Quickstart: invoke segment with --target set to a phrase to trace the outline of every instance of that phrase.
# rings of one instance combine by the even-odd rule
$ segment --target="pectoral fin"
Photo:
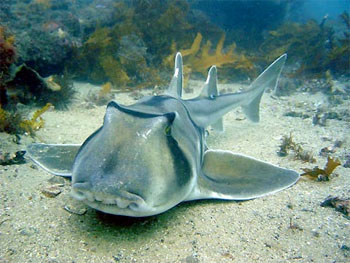
[[[66,145],[62,144],[41,144],[35,143],[27,146],[27,153],[32,160],[46,171],[55,175],[67,177],[71,176],[72,169],[75,157],[81,145],[69,144]]]
[[[282,190],[294,184],[299,178],[299,174],[295,171],[282,168],[273,165],[253,158],[227,151],[218,151],[210,150],[205,153],[202,170],[202,174],[198,179],[197,185],[192,193],[187,199],[188,200],[211,198],[233,200],[244,200],[256,198]]]

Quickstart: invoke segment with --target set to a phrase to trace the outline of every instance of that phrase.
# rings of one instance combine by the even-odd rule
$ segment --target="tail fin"
[[[278,82],[278,80],[284,64],[288,55],[285,54],[280,57],[259,75],[259,77],[252,83],[250,87],[245,93],[254,93],[250,97],[254,98],[247,103],[242,105],[242,109],[245,114],[251,121],[255,122],[259,122],[259,106],[261,98],[265,90],[269,88],[275,90]]]

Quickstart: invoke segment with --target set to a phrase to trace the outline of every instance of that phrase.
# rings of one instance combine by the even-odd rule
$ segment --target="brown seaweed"
[[[343,37],[341,38],[336,39],[333,44],[332,48],[327,57],[327,59],[325,63],[327,67],[331,68],[337,72],[350,74],[349,60],[350,62],[350,18],[349,13],[344,11],[339,17],[346,27],[346,31],[343,32]]]
[[[4,27],[0,25],[0,106],[4,106],[8,103],[7,92],[7,87],[6,83],[10,77],[11,73],[10,72],[10,68],[14,63],[16,59],[16,50],[14,44],[15,40],[14,36],[8,34],[5,28],[6,27]]]
[[[293,152],[294,156],[294,158],[306,162],[314,163],[316,161],[311,152],[304,150],[300,144],[294,142],[294,141],[291,134],[289,136],[285,135],[284,135],[281,140],[280,149],[276,152],[279,156],[283,157],[287,156],[290,152]]]
[[[339,159],[335,159],[331,157],[328,157],[327,162],[324,169],[320,169],[318,166],[316,166],[312,169],[307,168],[303,168],[304,173],[301,174],[301,176],[305,176],[311,179],[319,181],[329,181],[333,172],[337,166],[341,165]]]
[[[95,30],[87,39],[83,44],[82,48],[77,50],[71,67],[75,70],[76,75],[94,82],[99,83],[111,82],[118,90],[125,90],[131,87],[135,89],[142,88],[147,88],[165,84],[165,80],[161,77],[161,71],[165,70],[162,66],[162,59],[170,53],[171,43],[176,40],[182,45],[188,42],[190,34],[188,30],[191,28],[187,15],[189,8],[187,1],[179,1],[171,0],[167,1],[155,0],[149,1],[135,0],[130,2],[126,1],[121,1],[115,4],[115,10],[112,20],[107,26],[98,25]],[[154,16],[155,12],[161,16]]]
[[[324,69],[325,64],[320,62],[325,60],[327,56],[327,51],[324,44],[327,41],[332,37],[333,32],[331,28],[323,24],[319,24],[314,20],[310,20],[303,24],[292,22],[286,22],[275,30],[269,32],[269,35],[259,48],[261,54],[265,54],[262,57],[264,61],[269,61],[274,59],[284,53],[288,53],[289,57],[292,62],[299,62],[300,65],[293,76],[301,75],[297,73],[312,73],[317,74]]]
[[[100,106],[104,105],[113,98],[112,89],[113,86],[111,82],[106,82],[106,83],[102,85],[98,93],[94,93],[90,92],[89,93],[86,99],[87,102],[91,102],[95,104]]]
[[[215,65],[218,67],[229,67],[236,70],[242,70],[247,73],[254,69],[254,65],[250,59],[245,55],[236,51],[236,44],[234,43],[225,48],[226,52],[224,50],[225,34],[222,35],[217,44],[214,50],[212,50],[212,45],[211,41],[207,40],[206,43],[202,44],[202,40],[203,38],[202,34],[198,32],[190,48],[180,50],[183,57],[186,65],[184,69],[185,75],[185,80],[189,78],[189,74],[195,72],[199,72],[206,76],[207,71],[210,66]],[[171,48],[171,54],[164,59],[163,62],[164,65],[172,65],[177,48],[178,45],[173,41]]]

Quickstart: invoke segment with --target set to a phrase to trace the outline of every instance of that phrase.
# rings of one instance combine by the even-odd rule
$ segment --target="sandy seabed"
[[[0,166],[0,263],[11,262],[150,262],[312,262],[350,262],[350,220],[333,208],[319,206],[328,195],[350,198],[350,169],[339,166],[335,172],[339,175],[328,182],[318,182],[303,178],[294,186],[270,196],[243,202],[207,200],[183,203],[160,215],[146,218],[132,218],[108,215],[89,208],[70,197],[70,180],[59,180],[61,193],[53,198],[49,198],[41,191],[50,186],[53,177],[28,160],[25,164]],[[319,155],[321,148],[332,146],[337,139],[344,142],[332,156],[343,158],[350,148],[350,121],[327,120],[326,126],[312,125],[312,118],[285,117],[284,113],[295,110],[313,114],[317,104],[322,103],[327,106],[327,98],[320,93],[314,94],[299,93],[286,97],[274,97],[270,92],[262,98],[259,124],[254,124],[245,119],[239,108],[224,116],[225,133],[210,133],[208,144],[211,149],[223,149],[245,154],[284,167],[302,172],[301,168],[323,167],[328,159]],[[0,149],[5,152],[23,149],[31,142],[60,143],[81,143],[102,124],[106,106],[89,108],[82,98],[91,90],[96,91],[97,87],[88,84],[76,83],[75,87],[79,92],[76,100],[67,111],[51,111],[44,114],[45,127],[37,132],[35,139],[23,135],[19,145],[12,142],[13,136],[0,133]],[[290,156],[280,158],[277,154],[282,136],[291,134],[295,141],[314,154],[317,163],[305,163]],[[128,104],[136,101],[127,93],[120,93],[115,95],[118,102]],[[350,100],[334,108],[331,111],[350,110]],[[82,215],[69,212],[63,207],[70,207],[74,210],[86,212]],[[192,86],[200,87],[200,82],[191,81]],[[186,93],[187,98],[195,95]]]

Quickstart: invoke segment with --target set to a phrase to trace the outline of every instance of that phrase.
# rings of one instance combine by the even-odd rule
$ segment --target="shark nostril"
[[[90,184],[88,183],[74,183],[72,186],[72,190],[71,195],[76,199],[80,201],[89,200],[89,201],[93,201],[93,196],[90,192]]]

